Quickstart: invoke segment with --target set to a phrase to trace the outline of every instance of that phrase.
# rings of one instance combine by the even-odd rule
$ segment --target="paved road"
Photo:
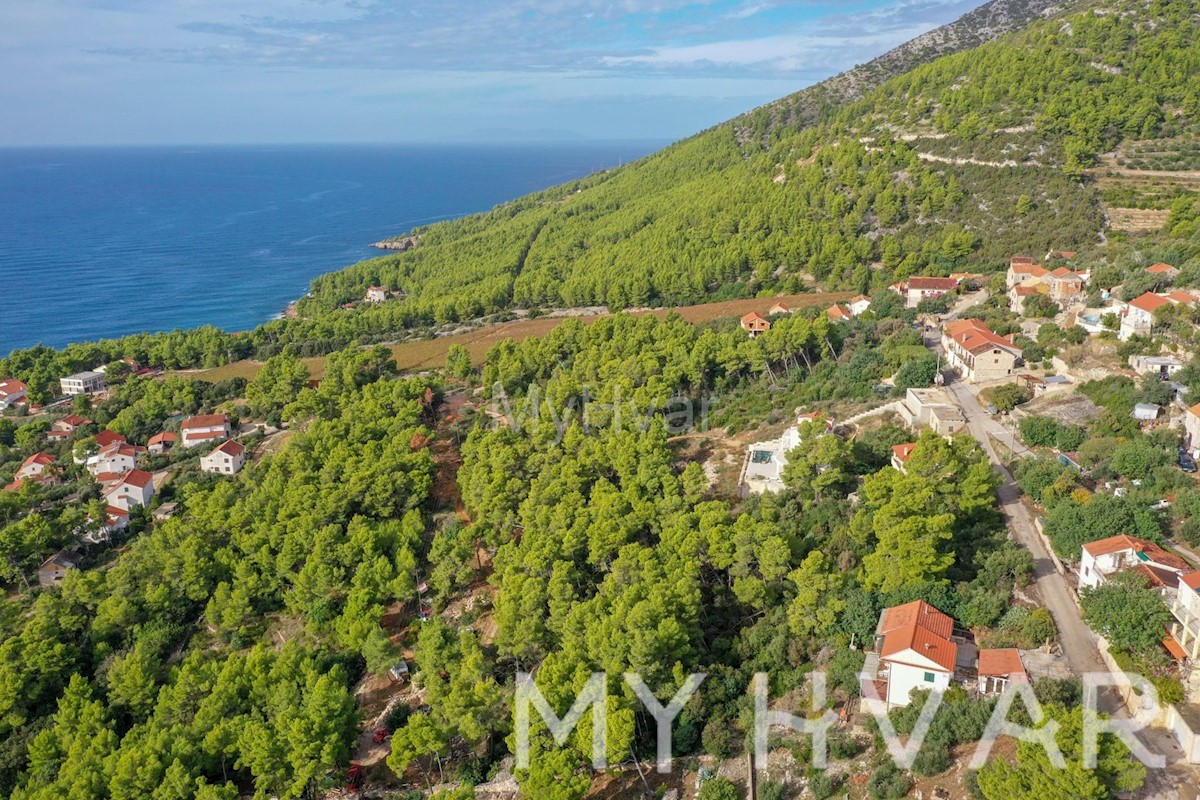
[[[1064,654],[1074,674],[1106,670],[1094,634],[1082,620],[1066,581],[1057,571],[1051,556],[1037,531],[1032,514],[1021,501],[1021,492],[1010,474],[1003,466],[992,445],[992,436],[1002,440],[1008,437],[1005,429],[987,414],[965,383],[955,382],[947,388],[963,413],[970,432],[979,443],[1004,481],[998,492],[999,501],[1013,538],[1033,554],[1035,569],[1035,583],[1039,597],[1054,619]]]

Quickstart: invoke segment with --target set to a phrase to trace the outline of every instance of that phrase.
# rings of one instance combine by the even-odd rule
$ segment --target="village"
[[[1200,557],[1182,541],[1148,539],[1131,530],[1083,541],[1071,554],[1062,554],[1047,531],[1048,503],[1023,491],[1022,462],[1051,461],[1072,477],[1058,479],[1089,495],[1122,497],[1138,491],[1143,480],[1121,476],[1091,477],[1094,465],[1080,447],[1031,440],[1023,420],[1050,420],[1064,428],[1081,428],[1103,411],[1081,387],[1112,380],[1157,387],[1156,402],[1135,402],[1127,414],[1138,436],[1169,435],[1179,441],[1168,467],[1192,482],[1200,452],[1200,403],[1189,404],[1187,386],[1175,380],[1189,364],[1189,353],[1166,346],[1147,353],[1130,349],[1166,331],[1180,308],[1194,308],[1198,298],[1171,286],[1179,271],[1160,262],[1145,269],[1152,289],[1122,300],[1122,286],[1094,287],[1088,271],[1069,268],[1074,253],[1050,252],[1045,258],[1013,257],[1006,272],[990,276],[958,273],[942,278],[914,276],[867,296],[861,293],[819,312],[833,326],[874,319],[890,302],[905,310],[906,324],[936,365],[925,385],[899,385],[894,378],[875,387],[878,400],[840,420],[822,408],[800,408],[779,435],[747,445],[736,486],[739,497],[785,492],[789,454],[822,436],[853,439],[880,422],[901,425],[912,437],[892,446],[889,469],[903,473],[924,437],[971,437],[1005,479],[999,498],[1012,539],[1033,553],[1037,579],[1018,597],[1020,610],[1047,615],[1058,634],[1041,643],[991,642],[922,598],[882,609],[872,639],[853,644],[864,653],[858,712],[891,711],[909,706],[914,690],[964,688],[974,697],[994,697],[1012,683],[1070,679],[1091,671],[1134,671],[1128,660],[1084,620],[1086,594],[1129,573],[1145,578],[1169,615],[1147,658],[1181,690],[1160,709],[1154,746],[1177,764],[1200,764],[1200,670],[1192,670],[1200,654]],[[179,505],[171,484],[183,469],[220,481],[239,474],[281,430],[277,420],[243,423],[235,405],[220,403],[159,419],[155,432],[133,438],[98,426],[86,414],[111,396],[106,365],[60,377],[58,399],[43,406],[29,403],[25,385],[14,379],[0,381],[0,411],[41,421],[40,447],[23,461],[3,491],[18,496],[27,485],[70,492],[54,501],[86,505],[89,514],[71,545],[46,554],[36,573],[40,587],[56,587],[85,560],[174,515]],[[361,742],[356,767],[381,762],[389,748],[387,720],[398,702],[418,702],[406,659],[392,666]],[[801,312],[778,300],[743,316],[737,324],[748,338],[763,336],[779,318]],[[1108,710],[1125,715],[1138,711],[1133,692],[1111,697]],[[120,371],[143,379],[162,377],[126,358]],[[423,581],[418,584],[420,621],[431,618]],[[388,290],[372,286],[366,302],[383,302]],[[1173,506],[1173,495],[1153,502],[1157,514]],[[1052,352],[1045,331],[1053,331],[1059,350]]]
[[[14,378],[0,381],[0,411],[20,412],[47,421],[42,436],[44,448],[26,457],[2,491],[19,495],[28,484],[51,490],[70,484],[80,487],[57,502],[87,504],[90,514],[77,531],[74,544],[49,554],[37,570],[38,583],[44,588],[61,584],[68,571],[79,567],[86,549],[116,543],[130,532],[131,518],[138,518],[140,526],[169,519],[178,504],[160,499],[181,466],[218,476],[236,476],[247,463],[250,451],[245,441],[257,441],[276,430],[253,424],[238,427],[228,413],[213,413],[178,416],[164,421],[164,428],[138,444],[112,429],[100,430],[95,422],[74,409],[101,403],[109,396],[105,365],[60,378],[61,399],[45,407],[27,403],[27,386]],[[122,360],[130,375],[153,378],[158,373],[142,369],[131,359]],[[86,499],[96,493],[99,500]]]
[[[1186,485],[1194,483],[1200,448],[1200,405],[1175,378],[1190,363],[1190,351],[1171,347],[1170,324],[1200,300],[1194,293],[1171,288],[1180,271],[1167,263],[1153,263],[1139,277],[1149,288],[1123,300],[1123,286],[1093,286],[1090,271],[1071,268],[1075,253],[1051,251],[1042,259],[1014,256],[1002,276],[957,274],[942,278],[913,277],[888,287],[917,316],[914,325],[938,365],[929,387],[877,387],[883,396],[877,407],[840,422],[817,410],[802,411],[779,437],[747,445],[738,484],[742,496],[784,491],[788,455],[814,435],[853,438],[876,420],[890,420],[912,431],[913,440],[893,446],[890,468],[903,472],[922,435],[973,437],[1006,481],[1000,496],[1012,539],[1030,549],[1039,567],[1030,608],[1048,608],[1060,635],[1057,646],[1032,649],[979,647],[968,628],[920,599],[882,611],[873,642],[864,642],[863,705],[885,711],[908,705],[911,691],[960,685],[981,696],[1001,691],[1010,682],[1079,675],[1089,671],[1132,672],[1131,659],[1085,622],[1085,597],[1131,572],[1158,596],[1163,620],[1149,651],[1133,655],[1139,665],[1155,664],[1180,690],[1165,700],[1155,719],[1157,747],[1179,763],[1200,764],[1200,558],[1182,540],[1151,541],[1126,530],[1106,537],[1077,532],[1083,543],[1065,554],[1047,534],[1048,503],[1023,493],[1021,476],[1035,460],[1062,468],[1060,476],[1084,502],[1106,493],[1120,499],[1140,490],[1144,479],[1122,475],[1103,480],[1090,477],[1096,458],[1080,458],[1080,442],[1043,441],[1032,432],[1047,425],[1079,431],[1104,411],[1081,388],[1121,382],[1149,388],[1155,400],[1128,404],[1129,428],[1136,436],[1177,443],[1157,461]],[[824,311],[831,323],[846,324],[871,313],[872,299],[861,295]],[[764,313],[747,313],[740,325],[749,337],[759,336],[790,308],[776,304]],[[1137,713],[1137,693],[1125,691],[1113,699],[1113,711]],[[1168,513],[1176,499],[1172,493],[1147,506],[1153,513]],[[1045,352],[1047,328],[1066,346],[1055,356]],[[1004,334],[996,332],[977,312],[1004,323]],[[1153,352],[1134,351],[1131,345],[1152,341]]]

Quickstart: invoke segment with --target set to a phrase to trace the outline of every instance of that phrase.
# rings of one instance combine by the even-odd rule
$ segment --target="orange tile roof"
[[[1051,273],[1039,264],[1021,264],[1011,265],[1012,271],[1018,274],[1030,275],[1039,278]]]
[[[941,290],[948,291],[956,289],[960,282],[952,278],[943,278],[919,276],[915,276],[908,279],[907,284],[907,289],[930,290]]]
[[[122,443],[127,441],[123,435],[111,430],[105,430],[97,434],[95,438],[97,444],[102,448],[115,443]]]
[[[1181,570],[1189,569],[1188,563],[1181,558],[1165,550],[1155,543],[1128,535],[1122,534],[1084,544],[1083,549],[1094,557],[1128,551],[1143,553],[1156,563]]]
[[[243,454],[246,448],[241,444],[232,440],[228,440],[218,447],[214,449],[214,452],[221,452],[233,457]]]
[[[1196,302],[1197,297],[1187,292],[1175,290],[1167,293],[1166,296],[1169,299],[1181,304],[1189,305]]]
[[[902,462],[907,462],[916,446],[916,443],[904,443],[896,445],[891,448],[897,459]]]
[[[886,658],[911,650],[930,660],[946,671],[953,672],[956,663],[957,647],[950,639],[953,629],[953,619],[921,600],[917,600],[903,605],[886,609],[882,617],[879,632],[884,636],[879,656]]]
[[[1195,591],[1200,591],[1200,570],[1181,575],[1179,581]]]
[[[1152,314],[1165,305],[1169,305],[1171,301],[1164,297],[1150,292],[1146,292],[1134,300],[1129,302],[1129,305]]]
[[[5,397],[11,395],[21,393],[27,391],[27,385],[19,380],[11,379],[0,381],[0,397]]]
[[[976,319],[968,319],[951,323],[945,327],[945,333],[962,347],[970,352],[975,352],[989,348],[1002,347],[1014,352],[1019,355],[1022,351],[1008,338],[999,336],[980,320]]]
[[[133,469],[124,474],[121,480],[122,484],[128,484],[140,488],[144,488],[153,482],[153,475],[143,470]]]
[[[1148,273],[1159,274],[1174,271],[1175,268],[1171,265],[1161,262],[1160,262],[1145,268]]]
[[[148,444],[152,445],[176,442],[179,438],[178,434],[170,431],[164,431],[151,437],[148,442]]]
[[[1174,658],[1181,661],[1187,659],[1187,653],[1171,633],[1167,632],[1162,641],[1163,646]]]
[[[56,463],[56,458],[49,454],[40,451],[26,458],[22,465],[21,469],[35,464],[46,466]]]
[[[183,430],[194,428],[202,428],[223,426],[229,422],[227,415],[223,414],[209,414],[205,415],[199,415],[190,417],[184,420],[181,426]]]
[[[78,427],[89,424],[93,424],[91,420],[75,414],[71,414],[59,421],[56,425],[62,425],[72,427]]]
[[[846,320],[851,319],[851,315],[836,304],[835,304],[826,309],[826,313],[831,319],[838,320]]]
[[[1016,256],[1010,257],[1010,267],[1027,266],[1032,266],[1034,263],[1034,259],[1030,257]]]
[[[1022,676],[1027,680],[1028,676],[1020,657],[1019,652],[1015,649],[1007,648],[1005,649],[980,649],[978,653],[978,674],[982,676]]]

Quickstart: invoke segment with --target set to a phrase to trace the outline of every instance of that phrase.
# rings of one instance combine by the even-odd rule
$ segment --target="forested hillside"
[[[471,318],[510,306],[663,305],[766,290],[796,290],[809,276],[824,286],[862,290],[914,273],[946,274],[959,268],[993,268],[1012,253],[1087,248],[1100,243],[1103,220],[1097,192],[1083,172],[1122,141],[1191,134],[1200,96],[1192,76],[1200,63],[1195,5],[1185,0],[1113,0],[1099,3],[1068,3],[1051,17],[965,52],[947,55],[889,79],[855,99],[871,70],[864,68],[851,90],[845,78],[761,109],[668,148],[639,162],[504,205],[489,213],[419,229],[420,245],[408,252],[376,259],[319,279],[301,309],[305,316],[327,315],[377,282],[406,298],[358,313],[364,326],[388,327]]]

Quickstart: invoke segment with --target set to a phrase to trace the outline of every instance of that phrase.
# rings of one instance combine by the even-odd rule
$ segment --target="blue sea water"
[[[369,244],[423,224],[487,209],[506,200],[611,167],[653,151],[657,143],[580,143],[543,145],[365,146],[0,150],[0,354],[41,342],[51,345],[211,323],[228,330],[245,330],[273,317],[306,291],[311,278],[381,253]]]

